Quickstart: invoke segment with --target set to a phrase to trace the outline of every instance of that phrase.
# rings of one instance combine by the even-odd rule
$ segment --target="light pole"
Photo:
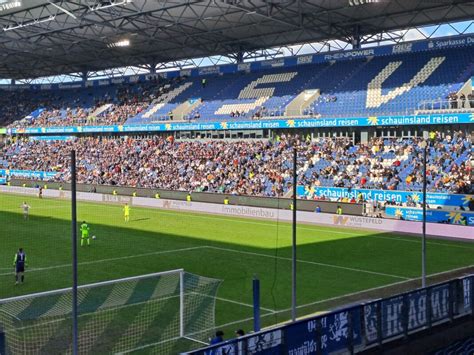
[[[423,210],[422,221],[422,288],[426,287],[426,201],[427,179],[427,152],[428,144],[425,138],[420,144],[420,145],[423,150],[423,187],[422,206]]]

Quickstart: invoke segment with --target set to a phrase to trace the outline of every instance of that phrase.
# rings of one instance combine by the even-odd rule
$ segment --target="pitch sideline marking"
[[[406,277],[398,275],[389,274],[373,271],[355,268],[340,266],[336,265],[317,262],[304,260],[299,260],[298,258],[297,262],[315,265],[326,267],[336,268],[346,270],[357,272],[372,274],[382,276],[407,280],[411,280],[411,278]],[[237,250],[212,246],[207,246],[207,248],[238,253],[243,254],[258,256],[270,258],[275,258],[281,260],[291,261],[291,258],[283,257],[260,253],[244,251]]]
[[[280,221],[286,224],[277,224],[279,220],[272,222],[274,223],[252,221],[250,220],[242,220],[246,218],[237,216],[233,218],[225,217],[225,215],[220,215],[206,216],[201,214],[203,213],[177,210],[179,211],[177,212],[184,213],[189,217],[205,219],[217,219],[231,221],[239,223],[279,227],[290,227],[292,226],[285,223],[291,223],[287,221]],[[395,240],[396,241],[412,243],[421,243],[421,240],[417,239],[409,240],[402,237],[386,237],[374,235],[362,235],[351,232],[328,230],[322,229],[317,227],[313,228],[298,226],[298,229],[312,231],[346,235],[363,237],[367,237],[379,239]],[[474,248],[461,245],[441,243],[434,241],[427,241],[427,244],[437,245],[447,247],[467,249],[474,251]],[[158,208],[148,208],[140,206],[137,206],[137,208],[148,210],[163,214],[174,215],[176,213]],[[81,201],[88,204],[99,205],[93,202]],[[327,228],[336,228],[336,226],[327,226]],[[54,206],[54,208],[64,208],[61,206]],[[112,207],[116,205],[107,204],[107,206]],[[373,231],[363,231],[370,233],[376,233]],[[48,199],[49,200],[57,201],[55,199]],[[44,207],[40,207],[41,210]],[[19,211],[18,214],[22,214]]]
[[[284,221],[276,220],[271,223],[267,222],[260,222],[249,220],[244,220],[247,218],[237,216],[233,218],[225,217],[225,215],[217,215],[209,216],[203,215],[198,212],[191,212],[178,210],[179,213],[185,213],[188,217],[195,218],[230,221],[238,223],[258,225],[266,226],[279,227],[277,228],[283,227],[288,228],[292,227],[289,221]],[[414,237],[410,237],[414,240],[405,239],[402,237],[386,237],[370,234],[366,235],[362,235],[352,232],[331,230],[338,227],[327,225],[328,230],[319,228],[316,224],[314,228],[298,225],[297,229],[310,231],[331,233],[336,234],[347,235],[355,237],[365,237],[403,242],[414,243],[420,244],[421,240]],[[446,247],[460,248],[474,251],[474,247],[463,246],[463,245],[450,244],[427,240],[427,244],[438,245]],[[158,208],[148,208],[139,206],[138,208],[142,208],[146,210],[152,210],[162,214],[175,215],[175,213]],[[372,233],[376,233],[381,231],[371,231],[363,230],[363,232]],[[278,224],[278,222],[282,222],[284,224]]]

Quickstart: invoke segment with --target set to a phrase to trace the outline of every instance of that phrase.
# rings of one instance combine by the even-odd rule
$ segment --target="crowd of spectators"
[[[124,123],[127,119],[135,116],[143,111],[155,100],[159,100],[160,95],[167,93],[176,82],[180,82],[184,78],[176,78],[169,81],[162,79],[151,80],[144,82],[115,85],[105,87],[56,90],[46,90],[37,92],[29,91],[8,91],[0,100],[0,117],[4,121],[0,124],[15,128],[26,127],[40,127],[86,125],[119,125]],[[41,108],[41,113],[34,118],[31,113]]]
[[[57,97],[53,92],[43,92],[39,94],[29,90],[17,90],[13,91],[3,90],[0,93],[0,126],[5,126],[13,124],[16,121],[27,116],[40,107],[50,106],[51,104]]]
[[[57,172],[55,181],[69,181],[69,151],[74,148],[77,153],[79,183],[145,187],[189,191],[202,191],[261,196],[282,196],[291,186],[293,145],[298,148],[299,183],[309,188],[320,186],[393,190],[421,190],[423,154],[420,138],[402,139],[373,139],[367,144],[355,144],[348,138],[320,138],[313,141],[308,137],[282,135],[273,140],[246,140],[234,141],[220,140],[204,141],[198,140],[178,141],[171,137],[141,137],[101,138],[95,137],[79,138],[69,141],[15,140],[0,151],[0,168]],[[428,191],[458,193],[472,193],[471,141],[463,132],[454,132],[438,138],[430,145],[427,171]]]
[[[25,141],[19,140],[11,144],[0,156],[0,161],[8,161],[11,168],[23,170],[50,171],[57,171],[56,181],[69,181],[68,152],[73,148],[77,151],[78,171],[78,182],[82,183],[148,187],[178,190],[221,192],[240,194],[277,196],[283,194],[285,179],[290,177],[290,166],[284,163],[290,159],[291,148],[289,139],[284,139],[279,142],[261,141],[241,141],[230,143],[226,141],[176,141],[172,138],[149,137],[145,138],[85,138],[69,141]],[[297,139],[297,145],[302,143]]]
[[[455,92],[451,92],[446,97],[449,103],[449,108],[453,109],[464,108],[474,108],[474,96],[472,92],[470,92],[467,96],[463,93],[459,94]]]
[[[316,151],[310,162],[308,171],[312,173],[309,179],[314,186],[354,187],[390,190],[421,190],[423,179],[423,150],[421,146],[422,138],[400,139],[388,139],[374,138],[367,144],[359,144],[355,145],[348,139],[339,140],[327,139],[316,141]],[[451,133],[447,132],[443,138],[438,134],[429,147],[427,170],[427,184],[430,191],[458,193],[467,193],[472,190],[471,163],[471,140],[461,131]]]

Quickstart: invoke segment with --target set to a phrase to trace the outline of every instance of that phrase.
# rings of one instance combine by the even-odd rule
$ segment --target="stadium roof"
[[[286,45],[337,39],[347,40],[355,34],[366,35],[415,26],[470,19],[474,18],[474,1],[450,0],[257,0],[172,1],[146,0],[74,0],[70,1],[14,0],[0,0],[0,78],[23,79],[70,73],[78,73],[134,65],[148,65],[184,59],[228,54]]]

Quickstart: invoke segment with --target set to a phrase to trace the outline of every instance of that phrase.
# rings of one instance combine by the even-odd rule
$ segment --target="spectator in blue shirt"
[[[224,341],[224,332],[220,330],[219,330],[215,332],[215,337],[210,340],[210,345],[214,345],[220,343]]]

